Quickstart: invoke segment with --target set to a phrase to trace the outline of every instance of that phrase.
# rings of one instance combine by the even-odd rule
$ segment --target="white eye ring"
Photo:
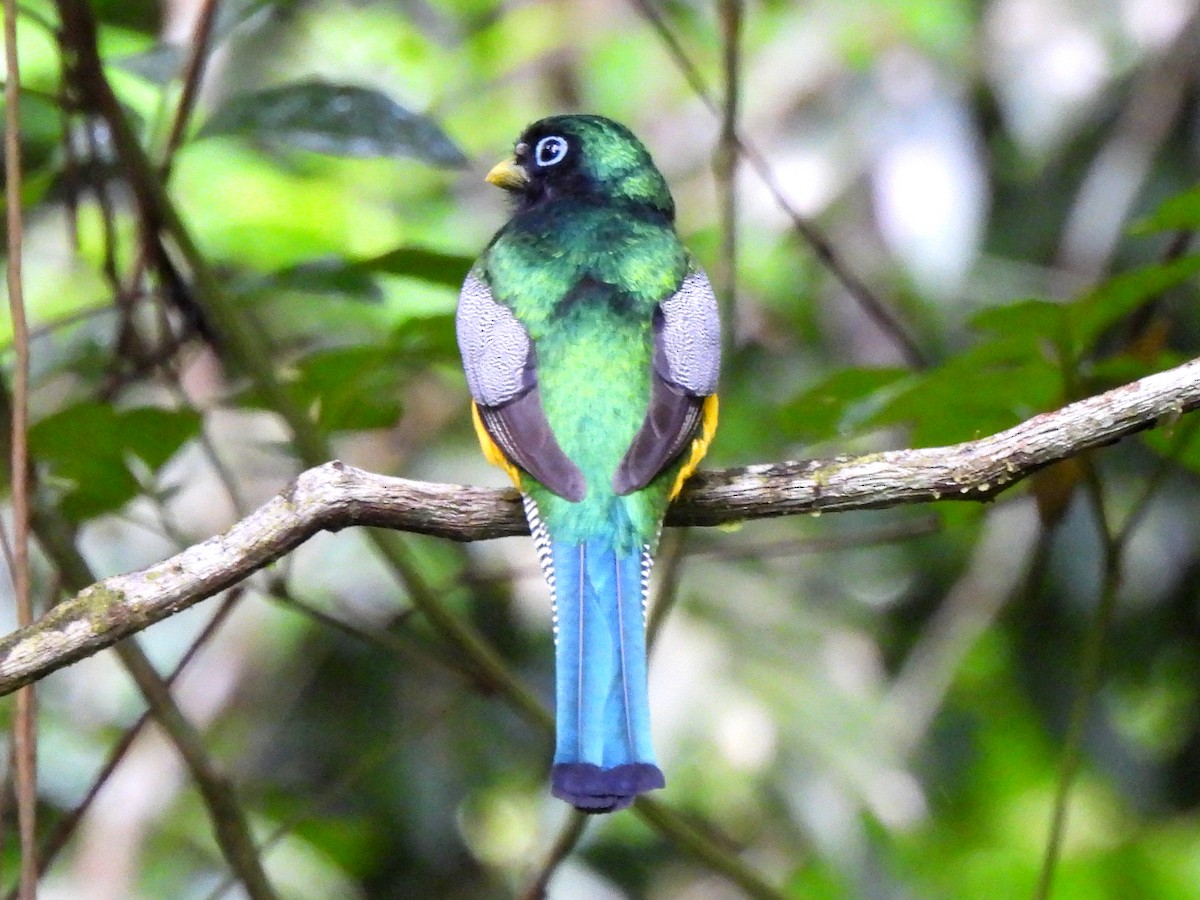
[[[560,136],[548,136],[539,140],[534,149],[534,158],[537,165],[541,167],[549,167],[557,164],[563,160],[568,151],[568,142]]]

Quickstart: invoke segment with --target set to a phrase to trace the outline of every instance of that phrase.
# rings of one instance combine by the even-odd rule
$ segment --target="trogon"
[[[646,149],[626,127],[597,115],[563,115],[537,121],[520,134],[512,157],[491,169],[487,181],[508,191],[515,201],[513,215],[492,239],[464,281],[457,308],[456,331],[471,397],[474,422],[485,456],[506,471],[522,494],[537,554],[554,602],[556,681],[556,740],[551,793],[588,813],[610,812],[628,807],[641,792],[665,786],[650,739],[645,622],[650,569],[667,506],[704,455],[715,432],[721,339],[718,307],[708,279],[676,235],[672,194]]]

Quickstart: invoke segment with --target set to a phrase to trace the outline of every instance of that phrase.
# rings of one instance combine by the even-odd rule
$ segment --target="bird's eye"
[[[541,167],[549,167],[557,164],[563,160],[568,151],[568,143],[564,138],[557,136],[549,136],[539,140],[534,149],[534,158],[537,165]]]

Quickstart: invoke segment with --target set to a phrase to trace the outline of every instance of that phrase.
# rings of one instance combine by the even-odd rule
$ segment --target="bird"
[[[628,808],[641,793],[666,786],[650,735],[645,626],[650,573],[667,507],[705,454],[716,431],[721,350],[720,314],[708,277],[677,236],[673,196],[646,148],[625,126],[599,115],[570,114],[547,117],[528,126],[515,142],[513,155],[491,169],[485,180],[510,194],[512,217],[498,230],[464,279],[456,312],[456,334],[471,399],[472,419],[485,458],[506,471],[521,495],[538,559],[552,596],[555,647],[555,748],[550,777],[552,794],[586,813],[606,813]]]

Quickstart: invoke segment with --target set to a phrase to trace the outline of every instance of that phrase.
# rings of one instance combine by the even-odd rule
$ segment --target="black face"
[[[528,184],[520,193],[519,208],[529,209],[555,197],[567,194],[586,194],[591,192],[590,180],[584,173],[581,166],[581,142],[578,136],[562,129],[539,124],[523,134],[514,151],[516,162],[528,173]]]

